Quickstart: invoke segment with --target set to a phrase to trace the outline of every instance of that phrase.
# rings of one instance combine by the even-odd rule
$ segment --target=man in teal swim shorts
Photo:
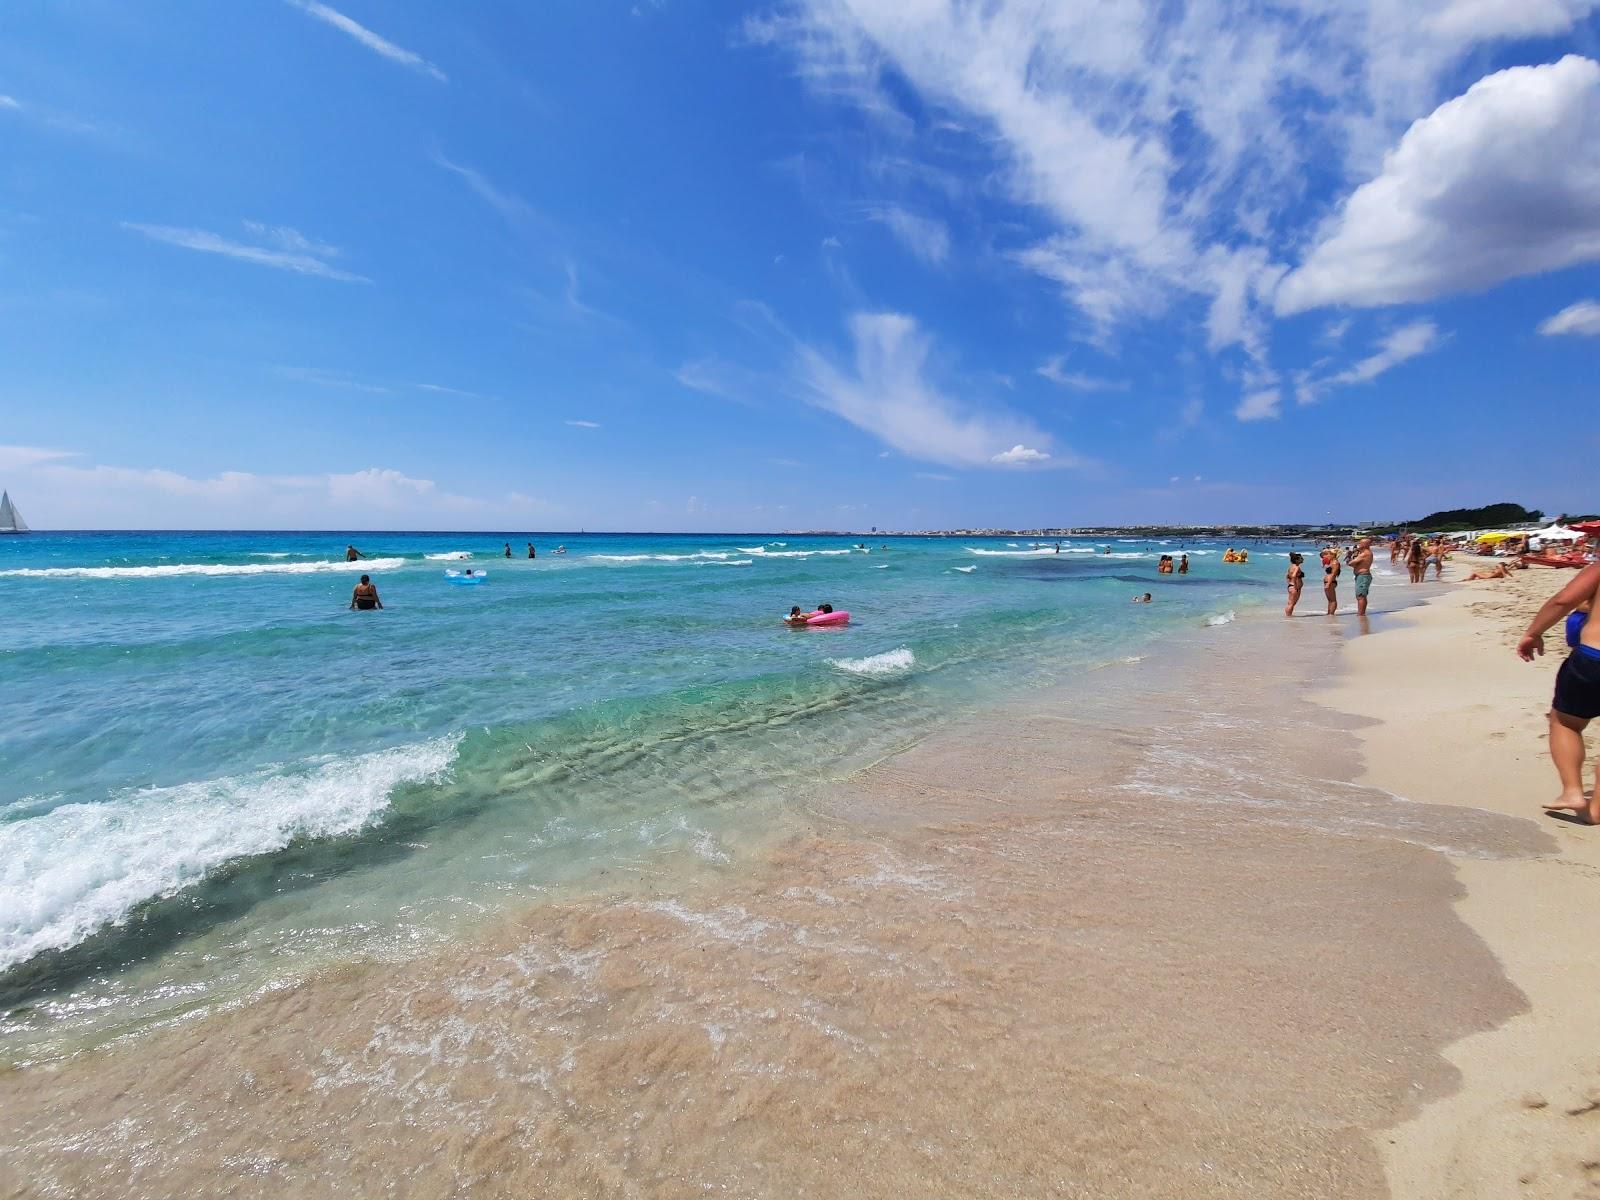
[[[1364,537],[1358,540],[1357,547],[1347,554],[1347,561],[1353,570],[1355,581],[1355,591],[1358,615],[1365,616],[1367,612],[1369,594],[1373,578],[1373,555],[1371,537]]]

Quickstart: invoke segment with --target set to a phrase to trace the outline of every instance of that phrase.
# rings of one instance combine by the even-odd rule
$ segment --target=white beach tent
[[[1546,542],[1555,541],[1578,541],[1584,539],[1584,535],[1559,524],[1553,524],[1547,528],[1534,531],[1529,534],[1530,538],[1541,539]]]

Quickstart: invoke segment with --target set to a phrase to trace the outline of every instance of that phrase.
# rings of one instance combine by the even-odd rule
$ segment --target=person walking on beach
[[[1557,674],[1549,719],[1549,751],[1561,782],[1561,791],[1556,800],[1543,806],[1549,812],[1573,812],[1584,823],[1600,825],[1600,787],[1586,797],[1581,781],[1585,757],[1584,731],[1591,720],[1600,714],[1600,621],[1585,619],[1574,647]],[[1600,602],[1600,563],[1586,566],[1540,608],[1515,648],[1520,658],[1529,663],[1544,653],[1544,633],[1584,605]]]
[[[1354,574],[1357,609],[1358,615],[1365,616],[1368,608],[1368,599],[1373,578],[1373,553],[1370,537],[1362,537],[1347,554],[1346,559]]]
[[[1326,614],[1335,616],[1338,604],[1337,597],[1338,579],[1341,569],[1337,554],[1333,549],[1327,549],[1322,552],[1322,558],[1324,573],[1324,590],[1327,603]]]
[[[1406,558],[1410,583],[1417,583],[1423,582],[1423,577],[1426,567],[1426,553],[1423,541],[1420,537],[1413,537],[1406,553]]]
[[[1305,573],[1303,567],[1303,555],[1298,552],[1291,552],[1289,556],[1290,565],[1286,573],[1287,600],[1284,612],[1285,617],[1292,617],[1302,594],[1305,581]]]
[[[359,582],[354,588],[349,608],[363,610],[383,609],[376,587],[371,582],[369,574],[362,574]]]

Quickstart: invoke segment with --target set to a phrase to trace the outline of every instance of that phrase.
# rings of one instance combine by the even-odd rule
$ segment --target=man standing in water
[[[371,582],[369,575],[363,574],[354,589],[349,609],[371,610],[383,608],[376,588]]]
[[[1544,806],[1547,811],[1572,812],[1587,824],[1600,824],[1600,789],[1586,797],[1582,784],[1585,749],[1583,734],[1590,721],[1600,714],[1600,621],[1592,616],[1584,621],[1572,651],[1558,671],[1549,719],[1549,751],[1561,781],[1561,792],[1556,800]],[[1600,598],[1600,564],[1591,564],[1583,569],[1541,607],[1516,647],[1519,657],[1529,662],[1544,652],[1544,633],[1587,603],[1591,614]]]
[[[1373,556],[1371,537],[1362,537],[1347,555],[1346,560],[1353,570],[1358,616],[1367,615],[1368,599],[1373,577]]]

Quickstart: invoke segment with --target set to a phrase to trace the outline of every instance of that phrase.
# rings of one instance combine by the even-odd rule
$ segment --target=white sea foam
[[[951,570],[962,573],[969,573],[974,572],[977,568],[975,564],[974,566],[955,567]]]
[[[114,793],[101,803],[67,803],[25,819],[0,824],[0,972],[41,952],[73,946],[108,924],[121,923],[140,902],[174,894],[230,861],[280,850],[296,839],[334,836],[358,831],[384,810],[396,785],[438,779],[454,760],[460,734],[351,757],[326,759],[229,778]]]
[[[749,558],[737,559],[699,562],[694,565],[702,566],[715,566],[738,567],[753,565],[754,560]]]
[[[1215,627],[1225,625],[1232,622],[1236,619],[1236,613],[1231,610],[1225,613],[1213,615],[1206,618],[1204,624],[1210,627]]]
[[[1052,555],[1056,552],[1052,547],[1043,547],[1035,549],[1003,550],[995,550],[967,547],[967,552],[974,555],[983,556],[1025,557]]]
[[[249,556],[251,557],[270,558],[274,559],[281,558],[287,558],[292,556],[291,552],[251,552]]]
[[[876,564],[875,569],[889,569],[890,564],[885,563],[883,564]]]
[[[473,557],[471,553],[466,551],[453,551],[444,553],[428,554],[424,556],[428,561],[448,561],[467,560]]]
[[[598,554],[586,555],[587,558],[604,561],[621,562],[635,562],[656,561],[669,562],[688,561],[725,560],[734,557],[731,552],[703,551],[685,554],[632,554],[628,555]]]
[[[396,557],[369,559],[354,563],[343,561],[321,561],[290,563],[226,564],[187,563],[147,566],[21,568],[0,572],[0,576],[46,578],[125,579],[188,576],[250,576],[268,574],[307,574],[334,571],[391,570],[403,567],[406,560]]]
[[[752,554],[763,557],[782,558],[806,558],[814,556],[847,556],[854,552],[850,549],[796,550],[768,550],[762,547],[747,549],[741,548],[741,552]]]
[[[906,646],[897,649],[866,657],[850,659],[830,659],[829,664],[839,670],[854,675],[878,677],[900,675],[912,669],[916,662],[913,651]]]

